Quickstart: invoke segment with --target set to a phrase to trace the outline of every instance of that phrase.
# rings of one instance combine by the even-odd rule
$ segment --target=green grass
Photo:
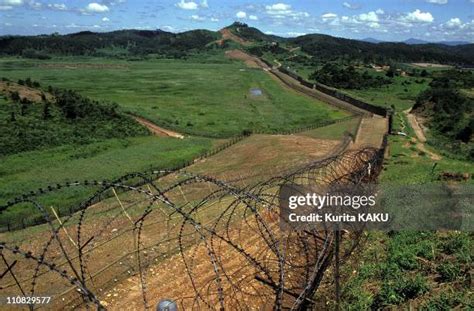
[[[343,273],[347,279],[342,291],[342,310],[359,310],[392,308],[405,310],[408,305],[415,309],[432,310],[448,310],[457,307],[463,309],[473,305],[469,303],[469,268],[472,263],[472,234],[455,232],[448,233],[404,231],[391,233],[373,232],[368,233],[367,240],[360,252],[353,259],[359,264],[355,270],[353,265],[344,266]],[[440,309],[434,306],[443,306]]]
[[[373,88],[361,90],[344,90],[344,92],[354,97],[375,105],[386,107],[395,106],[395,109],[399,111],[408,109],[412,107],[419,93],[427,89],[428,85],[431,80],[429,78],[409,77],[397,76],[391,79],[393,83],[377,88]],[[370,70],[368,71],[375,75],[384,75],[384,73],[376,73]],[[417,79],[419,82],[424,81],[423,83],[416,83]]]
[[[81,146],[73,145],[66,145],[41,151],[26,152],[1,158],[0,168],[0,205],[25,192],[60,182],[83,180],[108,180],[119,177],[127,173],[145,170],[151,168],[170,168],[189,160],[212,148],[213,141],[205,138],[194,138],[188,137],[183,140],[150,136],[121,139],[112,139],[101,142]],[[61,212],[66,211],[69,206],[77,203],[78,198],[84,199],[89,192],[85,190],[73,190],[47,196],[42,203],[46,206],[54,205],[58,207]],[[0,223],[4,224],[12,219],[17,220],[21,217],[27,218],[37,213],[30,208],[22,209],[18,207],[1,215]]]
[[[298,135],[306,136],[319,139],[325,139],[338,140],[343,138],[345,133],[348,132],[354,134],[356,130],[359,123],[360,118],[353,118],[346,121],[341,122],[318,128],[312,130],[299,133]]]
[[[50,85],[55,87],[72,89],[94,99],[113,101],[125,109],[145,117],[163,126],[187,133],[198,135],[218,137],[227,137],[241,133],[245,129],[252,129],[269,132],[308,126],[322,120],[344,117],[345,113],[333,109],[322,103],[293,92],[288,92],[262,70],[246,68],[241,62],[227,60],[222,56],[215,55],[211,58],[197,57],[187,60],[150,60],[129,62],[125,61],[88,58],[67,58],[50,61],[41,61],[6,58],[0,59],[0,69],[1,75],[14,80],[30,77],[45,86]],[[69,68],[43,68],[38,65],[55,64],[56,63],[70,64]],[[84,66],[101,64],[126,66],[114,68],[88,68]],[[251,96],[249,92],[251,88],[261,88],[264,95],[259,97]]]
[[[410,141],[410,137],[394,136],[389,137],[390,157],[386,159],[383,171],[381,177],[381,182],[386,182],[402,184],[418,184],[427,183],[435,181],[440,173],[445,171],[463,173],[467,173],[474,174],[474,168],[471,162],[452,159],[445,156],[440,160],[432,160],[428,154],[421,155],[415,147]],[[439,152],[425,143],[425,147],[429,150],[439,154]],[[437,163],[435,168],[432,175],[433,166]],[[470,183],[474,183],[474,179],[470,179]]]

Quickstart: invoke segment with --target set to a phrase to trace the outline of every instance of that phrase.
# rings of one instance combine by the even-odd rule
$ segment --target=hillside
[[[356,59],[368,62],[380,62],[384,63],[388,61],[411,62],[421,61],[426,62],[432,62],[462,64],[474,64],[474,44],[455,46],[451,46],[440,44],[433,44],[411,45],[403,43],[394,43],[388,42],[374,43],[341,38],[333,37],[328,35],[316,34],[310,34],[287,40],[292,44],[300,46],[304,52],[320,59],[333,60],[340,58],[351,59]]]
[[[35,36],[8,36],[0,37],[0,54],[13,55],[22,55],[29,58],[48,58],[52,55],[89,55],[98,56],[131,55],[162,54],[161,55],[174,57],[183,55],[192,50],[202,50],[206,49],[206,45],[218,39],[221,36],[215,32],[204,30],[195,30],[176,34],[160,30],[120,30],[106,33],[98,33],[87,31],[66,35],[60,35],[56,34]]]
[[[195,30],[179,33],[173,33],[160,30],[120,30],[106,33],[98,33],[87,31],[65,35],[56,34],[35,36],[6,36],[0,37],[0,55],[21,55],[28,58],[48,59],[52,56],[59,55],[125,56],[140,56],[152,54],[158,54],[162,57],[180,58],[197,51],[206,51],[217,46],[211,44],[222,37],[222,33],[206,30]],[[436,62],[462,65],[469,64],[474,64],[474,44],[451,46],[440,44],[429,44],[411,45],[403,43],[388,43],[383,42],[376,44],[368,42],[340,38],[319,34],[311,34],[294,38],[284,38],[272,35],[268,35],[256,28],[250,27],[246,24],[237,22],[224,29],[254,45],[271,44],[275,42],[292,47],[301,47],[302,51],[321,60],[354,59],[371,62],[385,62],[389,61],[410,62]]]

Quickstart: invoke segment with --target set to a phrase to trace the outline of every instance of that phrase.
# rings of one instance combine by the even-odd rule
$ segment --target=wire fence
[[[356,187],[375,180],[382,164],[384,147],[350,151],[308,164],[289,173],[247,186],[241,186],[207,176],[171,171],[161,171],[131,174],[112,182],[102,181],[85,181],[52,186],[16,198],[0,208],[1,212],[18,205],[29,204],[38,210],[46,223],[39,227],[27,228],[21,241],[5,235],[0,245],[2,261],[0,265],[2,296],[52,296],[49,308],[56,309],[91,306],[101,309],[152,309],[160,298],[172,298],[184,309],[230,309],[263,308],[303,310],[316,305],[315,294],[337,253],[338,262],[343,262],[357,245],[362,231],[347,232],[341,237],[328,227],[302,231],[282,230],[279,225],[279,188],[290,183],[305,185],[328,185],[341,184]],[[53,216],[40,199],[49,192],[59,192],[70,188],[91,188],[96,192],[76,206],[74,214],[62,218]],[[335,242],[343,238],[344,244]]]

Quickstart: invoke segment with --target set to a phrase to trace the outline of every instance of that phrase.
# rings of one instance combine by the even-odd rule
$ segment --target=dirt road
[[[143,118],[134,116],[134,119],[141,124],[149,129],[154,135],[164,137],[172,137],[182,139],[184,139],[184,135],[181,134],[158,126],[155,124]]]

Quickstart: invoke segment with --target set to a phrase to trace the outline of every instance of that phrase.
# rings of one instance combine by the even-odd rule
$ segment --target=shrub
[[[459,265],[460,264],[446,263],[442,263],[437,267],[437,271],[440,275],[440,280],[446,282],[454,281],[461,273],[461,269]]]

